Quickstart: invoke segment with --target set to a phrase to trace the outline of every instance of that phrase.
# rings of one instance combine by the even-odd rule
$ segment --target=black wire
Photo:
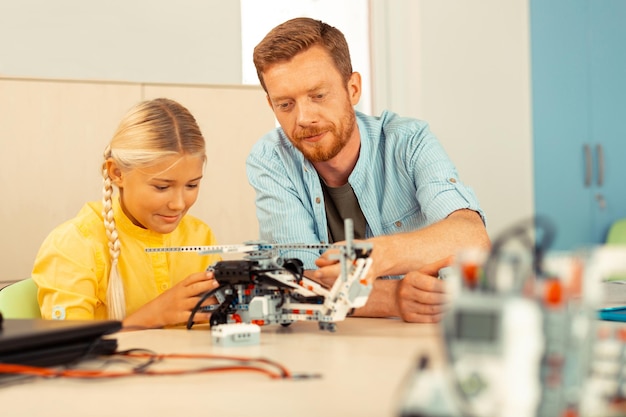
[[[76,366],[81,362],[92,357],[101,356],[109,356],[116,353],[117,345],[117,341],[114,339],[106,339],[101,337],[97,337],[86,345],[83,351],[62,366],[66,369],[71,369]]]
[[[126,350],[117,352],[115,353],[118,355],[129,357],[128,355],[135,353],[142,352],[148,354],[148,359],[144,362],[132,368],[133,371],[139,373],[145,372],[147,368],[156,363],[162,361],[162,358],[155,352],[149,349],[135,348]]]
[[[242,357],[229,355],[209,354],[159,354],[153,351],[146,349],[137,348],[119,352],[115,354],[124,355],[133,359],[133,353],[145,353],[148,358],[146,363],[134,368],[133,371],[138,372],[150,372],[147,368],[153,364],[168,359],[199,359],[229,361],[244,367],[248,367],[252,369],[262,369],[259,364],[274,368],[279,374],[280,378],[291,378],[293,375],[280,363],[271,359],[260,357]],[[233,367],[229,365],[217,366],[192,369],[187,373],[196,373],[204,371],[219,370],[227,370]],[[308,378],[321,377],[319,374],[297,374],[297,379],[304,379]]]
[[[167,354],[159,354],[146,349],[130,349],[125,351],[117,352],[112,356],[118,360],[122,357],[130,364],[129,360],[146,359],[140,365],[132,367],[129,372],[116,372],[108,373],[104,370],[82,369],[71,368],[59,369],[52,367],[41,367],[24,365],[25,369],[16,370],[12,369],[10,374],[5,375],[9,377],[14,375],[20,378],[0,378],[0,385],[21,382],[25,380],[39,377],[46,378],[79,378],[92,379],[126,377],[140,375],[152,376],[163,375],[175,375],[194,374],[208,372],[235,370],[246,370],[262,372],[270,376],[284,379],[292,377],[291,373],[280,363],[266,358],[247,358],[221,355]],[[165,359],[182,359],[195,360],[199,359],[229,361],[234,363],[230,365],[208,366],[189,369],[178,369],[171,372],[167,371],[151,370],[150,366]],[[315,374],[297,374],[296,379],[319,377]],[[117,361],[108,359],[102,363],[102,369]],[[9,366],[14,364],[5,364]]]
[[[88,345],[84,352],[67,365],[67,367],[70,367],[85,359],[89,358],[96,348],[101,342],[101,338],[97,337]]]
[[[285,301],[285,291],[287,290],[283,290],[279,289],[280,297],[280,301],[276,306],[277,308],[281,308],[283,305]]]
[[[187,322],[186,328],[190,330],[194,323],[193,319],[198,310],[199,310],[206,299],[207,299],[215,294],[216,292],[225,287],[220,285],[220,286],[214,289],[203,294],[198,302],[191,311],[190,317],[189,318]]]
[[[220,285],[219,287],[212,290],[203,294],[200,299],[191,311],[190,316],[187,322],[186,327],[187,329],[191,329],[195,323],[193,320],[196,314],[201,308],[204,301],[215,294],[219,290],[228,286],[224,285]],[[302,279],[302,275],[295,272],[287,268],[270,268],[272,269],[252,270],[250,271],[256,275],[262,275],[263,273],[280,272],[285,271],[293,275],[296,280],[297,281]],[[283,304],[284,300],[284,294],[281,293],[282,298],[281,305]],[[253,285],[257,285],[256,280],[252,280]]]
[[[135,353],[143,353],[149,355],[146,360],[130,369],[134,372],[140,373],[153,364],[162,360],[157,353],[151,350],[143,348],[132,348],[121,351],[117,351],[107,357],[107,359],[102,361],[101,366],[103,369],[113,364],[117,363],[130,364],[131,361],[136,362],[138,361],[138,357],[129,356]]]

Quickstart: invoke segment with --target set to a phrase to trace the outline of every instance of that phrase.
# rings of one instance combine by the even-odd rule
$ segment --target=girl
[[[206,159],[204,139],[194,118],[186,108],[172,100],[162,98],[141,102],[127,113],[104,152],[102,202],[88,202],[75,217],[54,229],[41,246],[34,265],[33,278],[39,287],[38,296],[42,317],[50,319],[107,319],[123,320],[123,326],[156,327],[186,322],[200,295],[218,286],[211,273],[206,271],[208,266],[220,258],[216,256],[202,256],[188,252],[145,252],[145,248],[192,245],[212,245],[216,243],[211,229],[202,221],[186,213],[196,201]],[[208,315],[197,314],[196,321],[208,320]],[[114,197],[114,186],[120,191]]]

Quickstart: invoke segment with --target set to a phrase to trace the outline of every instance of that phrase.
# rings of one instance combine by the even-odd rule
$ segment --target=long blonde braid
[[[104,153],[104,160],[102,172],[103,178],[103,211],[104,223],[108,240],[108,246],[111,259],[111,267],[108,281],[107,292],[108,315],[110,319],[121,320],[126,316],[124,285],[118,267],[118,262],[121,244],[119,238],[114,217],[112,205],[113,186],[107,168],[106,162],[111,156],[111,149],[108,145]]]

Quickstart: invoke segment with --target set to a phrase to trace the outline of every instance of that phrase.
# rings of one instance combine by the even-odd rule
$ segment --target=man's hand
[[[445,292],[445,282],[437,278],[440,269],[451,265],[454,256],[450,256],[423,266],[417,270],[409,272],[400,280],[377,280],[374,287],[381,291],[373,291],[366,305],[356,311],[355,316],[378,317],[400,316],[404,321],[418,323],[433,323],[441,321],[447,299]],[[316,264],[320,269],[311,272],[311,277],[325,286],[330,288],[339,275],[340,267],[338,261],[329,258],[332,251],[328,251],[316,260]]]
[[[409,272],[398,284],[396,294],[396,298],[400,317],[405,321],[419,323],[434,323],[440,321],[445,308],[446,299],[445,290],[445,282],[437,278],[438,272],[441,268],[451,265],[452,257],[448,257],[427,265],[416,271]]]
[[[338,259],[339,251],[338,249],[328,249],[314,262],[319,269],[309,272],[307,276],[318,282],[327,288],[331,288],[341,272],[340,263]],[[372,284],[378,275],[377,274],[375,269],[378,262],[375,257],[376,246],[375,245],[369,258],[372,258],[372,264],[365,279]],[[346,244],[342,241],[335,244],[339,245]],[[375,239],[371,239],[367,241],[372,241]]]
[[[324,252],[315,262],[318,269],[311,272],[311,278],[326,287],[331,288],[338,277],[341,270],[340,264],[338,259],[330,259],[331,255],[335,255],[339,254],[339,249],[331,249]]]

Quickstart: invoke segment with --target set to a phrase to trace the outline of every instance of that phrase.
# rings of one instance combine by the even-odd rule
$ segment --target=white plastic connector
[[[237,323],[232,323],[230,324],[222,324],[214,326],[211,329],[212,340],[214,345],[224,347],[245,346],[258,345],[260,342],[260,326],[255,324]]]

